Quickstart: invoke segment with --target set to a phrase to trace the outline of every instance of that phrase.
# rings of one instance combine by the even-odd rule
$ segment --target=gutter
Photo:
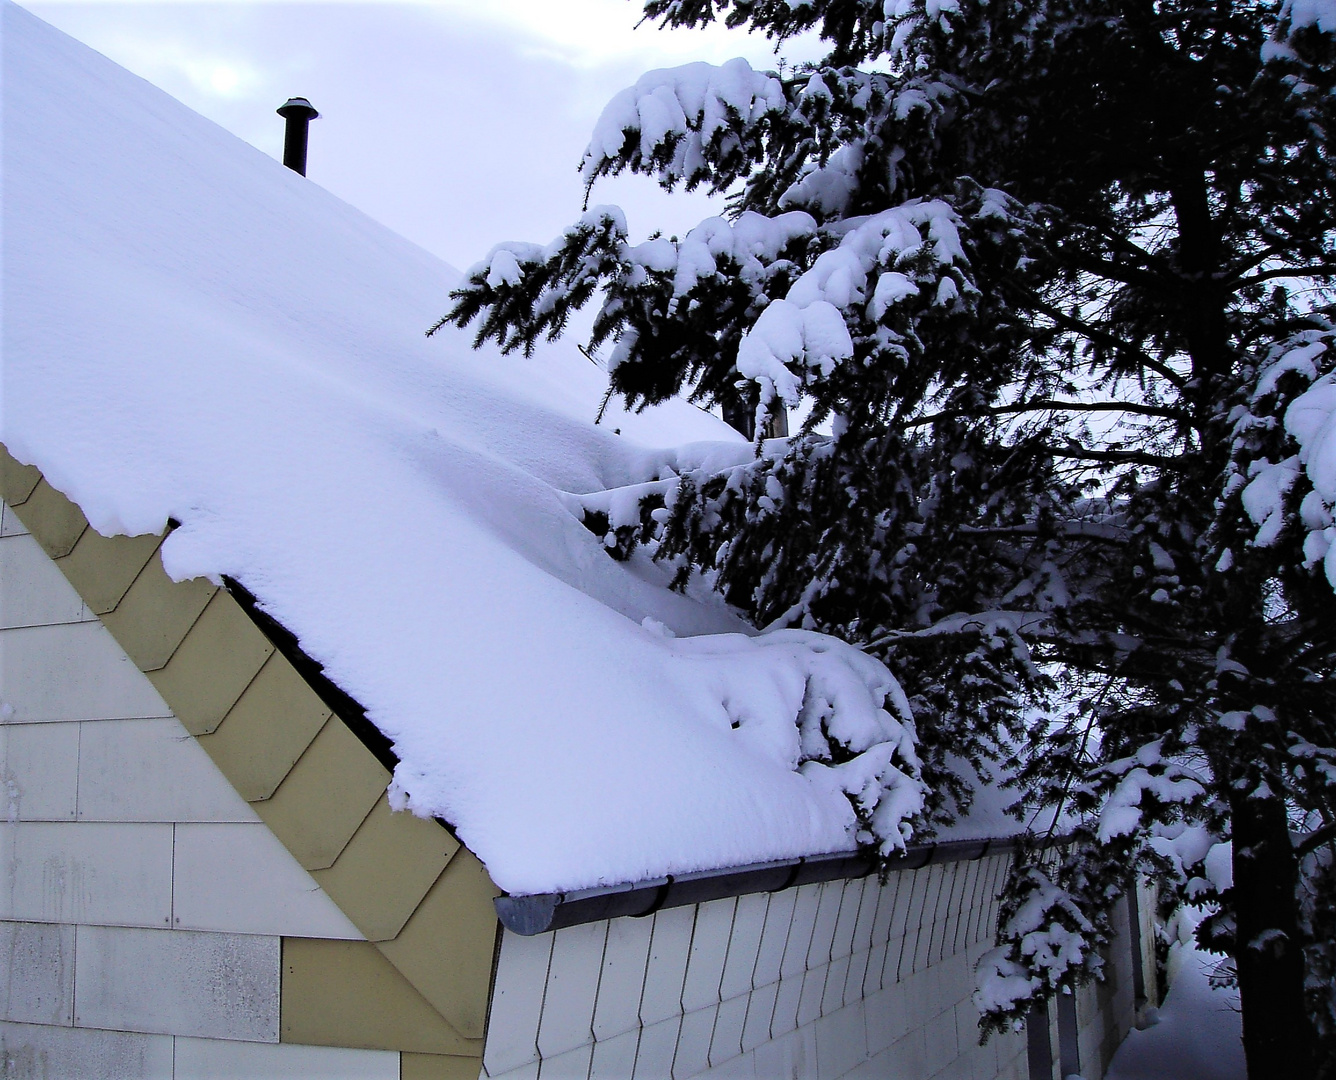
[[[621,916],[646,917],[658,910],[701,903],[712,900],[755,893],[774,892],[801,885],[864,877],[877,870],[877,860],[856,852],[842,852],[662,877],[645,881],[573,891],[496,897],[493,904],[504,927],[524,937]],[[1019,844],[1018,836],[911,845],[887,866],[890,872],[918,869],[929,864],[978,860],[985,856],[1014,850]]]

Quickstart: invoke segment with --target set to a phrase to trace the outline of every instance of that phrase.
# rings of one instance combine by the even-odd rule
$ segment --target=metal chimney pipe
[[[311,105],[309,101],[302,97],[293,97],[275,111],[286,119],[285,141],[283,163],[287,167],[305,176],[306,170],[309,122],[320,115]]]

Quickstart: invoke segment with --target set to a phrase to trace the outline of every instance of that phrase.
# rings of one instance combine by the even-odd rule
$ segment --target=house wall
[[[1129,910],[1127,902],[1118,902],[1112,913],[1116,935],[1113,945],[1105,955],[1104,981],[1084,985],[1077,991],[1075,1005],[1079,1071],[1091,1080],[1101,1080],[1116,1050],[1131,1029],[1136,1013],[1133,983],[1133,954],[1130,947]]]
[[[1116,903],[1111,913],[1114,935],[1104,954],[1103,979],[1079,988],[1072,996],[1049,1003],[1047,1007],[1032,1014],[1031,1023],[1046,1021],[1043,1033],[1026,1033],[1048,1046],[1031,1060],[1028,1080],[1062,1080],[1077,1073],[1086,1080],[1102,1080],[1118,1047],[1143,1014],[1144,1007],[1158,1003],[1155,994],[1155,893],[1145,882],[1137,882],[1135,904],[1126,895]],[[1134,912],[1140,924],[1140,935],[1133,935],[1131,922]],[[1141,967],[1140,986],[1135,968]],[[1148,996],[1140,998],[1138,991],[1143,989]]]
[[[1153,890],[1143,882],[1137,882],[1135,902],[1126,897],[1112,911],[1115,937],[1105,956],[1105,980],[1081,987],[1076,993],[1077,1053],[1081,1074],[1088,1080],[1102,1080],[1117,1049],[1137,1021],[1142,1009],[1148,1004],[1157,1004],[1154,947],[1156,929],[1154,920],[1155,898]],[[1134,916],[1140,921],[1139,952],[1134,944],[1131,921]],[[1141,967],[1141,988],[1146,996],[1138,1001],[1135,969]]]
[[[401,1076],[399,1052],[279,1043],[283,938],[361,941],[363,936],[244,802],[7,506],[0,504],[0,770],[6,806],[0,846],[0,1078],[77,1078],[338,1077],[390,1080]]]
[[[8,813],[0,831],[0,1077],[379,1077],[418,1080],[474,1077],[488,1023],[484,1077],[679,1077],[1030,1077],[1021,1034],[977,1045],[971,969],[990,943],[1006,856],[898,873],[883,887],[874,880],[827,883],[572,928],[530,939],[503,935],[490,1007],[486,987],[495,923],[486,873],[466,851],[440,853],[442,829],[381,810],[382,766],[349,769],[342,743],[368,755],[336,718],[293,739],[247,707],[270,670],[284,670],[271,648],[221,672],[234,683],[214,705],[199,678],[215,678],[204,658],[229,654],[211,642],[234,602],[220,591],[191,602],[163,645],[153,637],[153,603],[191,592],[192,583],[141,586],[152,545],[83,535],[77,511],[41,485],[42,507],[24,506],[41,543],[0,503],[0,767]],[[1089,1080],[1130,1023],[1128,977],[1081,1001],[1077,1023]],[[82,553],[90,543],[122,578],[106,597]],[[386,892],[385,853],[429,876]],[[361,801],[328,802],[350,777],[370,784]],[[178,705],[180,724],[154,686]]]
[[[1009,861],[1008,854],[893,873],[884,887],[874,878],[825,883],[665,910],[650,917],[607,920],[525,938],[506,931],[500,950],[484,1057],[484,1076],[508,1080],[664,1080],[698,1076],[776,1078],[1029,1079],[1023,1033],[996,1037],[978,1046],[978,1015],[971,1000],[974,964],[992,942],[999,889]]]

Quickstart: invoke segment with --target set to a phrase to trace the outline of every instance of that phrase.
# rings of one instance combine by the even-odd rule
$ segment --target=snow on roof
[[[614,563],[561,498],[638,481],[657,443],[718,439],[717,453],[748,452],[718,421],[684,404],[593,426],[603,375],[571,348],[551,347],[531,361],[472,350],[462,334],[423,335],[447,305],[456,271],[7,0],[3,4],[4,274],[0,441],[75,501],[102,534],[155,532],[178,520],[162,551],[172,577],[237,578],[392,740],[400,761],[391,790],[400,805],[450,821],[504,890],[523,894],[852,848],[855,819],[832,769],[796,771],[803,697],[821,696],[847,727],[894,741],[902,729],[880,706],[893,681],[881,665],[832,640],[794,632],[753,637],[717,599],[669,592],[665,574],[648,562]]]

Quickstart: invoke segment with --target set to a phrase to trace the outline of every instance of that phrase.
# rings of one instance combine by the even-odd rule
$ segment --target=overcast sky
[[[307,96],[322,115],[312,124],[308,177],[463,270],[500,240],[548,241],[579,214],[582,193],[575,169],[597,116],[608,99],[647,69],[703,59],[718,63],[742,54],[759,67],[774,68],[778,62],[768,41],[724,29],[666,32],[650,24],[635,28],[641,10],[633,0],[439,0],[419,3],[287,2],[50,2],[23,2],[29,10],[135,72],[267,153],[281,158],[283,122],[273,110],[291,95]],[[593,201],[619,203],[627,210],[633,234],[681,232],[715,209],[701,194],[665,196],[646,178],[619,178],[596,187]],[[783,55],[792,60],[806,43],[786,45]]]

